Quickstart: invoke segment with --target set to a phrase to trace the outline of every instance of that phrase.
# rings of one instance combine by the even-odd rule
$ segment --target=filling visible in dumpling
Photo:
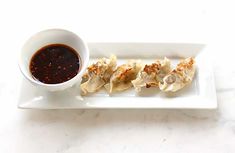
[[[168,92],[175,92],[181,89],[192,81],[195,73],[195,60],[191,57],[181,61],[177,66],[176,69],[173,70],[167,75],[163,78],[163,82],[159,84],[159,86],[160,90]]]
[[[112,75],[116,67],[116,56],[112,55],[111,55],[109,59],[107,58],[102,58],[98,60],[95,64],[90,65],[87,69],[87,73],[84,74],[82,78],[82,83],[80,87],[81,87],[82,93],[84,95],[88,93],[96,92],[98,90],[102,87],[108,82],[109,82],[110,78]]]
[[[124,64],[118,67],[113,74],[110,79],[110,83],[105,85],[105,88],[111,93],[115,91],[122,91],[127,89],[131,87],[132,85],[131,81],[135,79],[142,66],[140,62],[141,61],[131,60],[126,64]]]
[[[140,92],[142,87],[150,88],[151,87],[155,87],[159,85],[159,82],[163,82],[163,78],[171,71],[171,65],[170,60],[165,57],[164,60],[158,60],[150,65],[145,65],[145,67],[139,72],[137,77],[136,79],[132,81],[132,83],[134,87],[137,92]]]

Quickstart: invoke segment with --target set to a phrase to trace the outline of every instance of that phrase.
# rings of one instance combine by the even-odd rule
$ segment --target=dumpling
[[[142,87],[150,88],[151,87],[157,87],[159,84],[159,82],[163,82],[163,77],[171,71],[171,64],[170,60],[165,57],[163,60],[158,60],[150,65],[145,65],[145,67],[139,72],[137,77],[136,79],[132,81],[132,83],[134,87],[137,92],[140,92]]]
[[[175,92],[181,89],[192,81],[195,73],[195,60],[191,57],[186,59],[179,61],[181,62],[177,65],[176,69],[173,70],[167,75],[163,78],[163,82],[158,84],[160,85],[159,86],[160,90],[167,92]]]
[[[132,85],[131,81],[135,79],[138,73],[142,67],[142,66],[139,60],[131,60],[126,64],[124,64],[118,67],[117,68],[113,74],[110,79],[110,83],[105,85],[105,87],[109,92],[110,93],[117,91],[122,91],[127,89],[131,87],[132,87]]]
[[[102,58],[98,60],[95,64],[93,64],[87,68],[87,73],[84,74],[82,78],[82,82],[80,86],[82,91],[82,94],[85,95],[85,94],[95,92],[105,85],[108,81],[109,83],[110,78],[112,75],[116,67],[116,60],[117,62],[116,56],[112,55],[111,55],[109,59],[107,58]]]
[[[157,60],[156,62],[159,66],[159,70],[156,76],[157,81],[161,83],[163,82],[163,78],[171,71],[171,61],[167,58],[166,57],[162,60]]]

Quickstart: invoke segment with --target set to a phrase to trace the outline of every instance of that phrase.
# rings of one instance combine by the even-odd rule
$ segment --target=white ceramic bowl
[[[49,29],[37,33],[30,38],[24,45],[20,53],[19,60],[19,66],[22,73],[28,81],[29,80],[32,84],[50,91],[54,91],[63,90],[72,86],[80,81],[82,76],[86,69],[89,61],[89,51],[86,43],[78,36],[72,32],[66,30],[60,29]],[[80,70],[78,74],[76,76],[69,80],[65,82],[56,84],[46,84],[38,81],[33,78],[29,68],[30,62],[31,59],[35,52],[36,52],[43,47],[48,45],[51,44],[64,44],[69,46],[76,50],[80,57]]]

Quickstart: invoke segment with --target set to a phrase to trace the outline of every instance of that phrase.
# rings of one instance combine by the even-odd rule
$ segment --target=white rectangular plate
[[[145,63],[151,63],[157,58],[162,58],[166,56],[172,60],[174,65],[178,62],[180,58],[195,57],[197,66],[196,74],[192,83],[180,91],[175,93],[165,93],[161,92],[156,88],[144,89],[144,91],[139,94],[135,93],[134,89],[130,89],[124,92],[116,93],[110,95],[103,89],[99,92],[82,97],[80,97],[78,86],[77,87],[73,87],[67,90],[58,92],[50,92],[42,90],[32,85],[25,79],[22,80],[21,88],[19,94],[19,100],[18,107],[21,108],[44,109],[60,109],[103,108],[148,108],[171,109],[215,109],[217,106],[217,102],[215,89],[213,72],[208,58],[203,53],[207,45],[199,44],[155,43],[89,43],[88,45],[90,50],[91,58],[91,63],[98,58],[103,57],[109,57],[110,54],[115,54],[118,58],[118,64],[124,63],[129,59],[141,59]]]

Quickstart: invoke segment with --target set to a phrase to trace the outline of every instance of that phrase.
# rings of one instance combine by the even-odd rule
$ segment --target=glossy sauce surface
[[[66,45],[62,44],[52,44],[44,47],[38,50],[33,56],[30,62],[30,71],[34,78],[39,81],[48,84],[53,84],[62,83],[71,79],[75,76],[76,76],[79,71],[80,63],[79,55],[77,53],[74,49]]]

